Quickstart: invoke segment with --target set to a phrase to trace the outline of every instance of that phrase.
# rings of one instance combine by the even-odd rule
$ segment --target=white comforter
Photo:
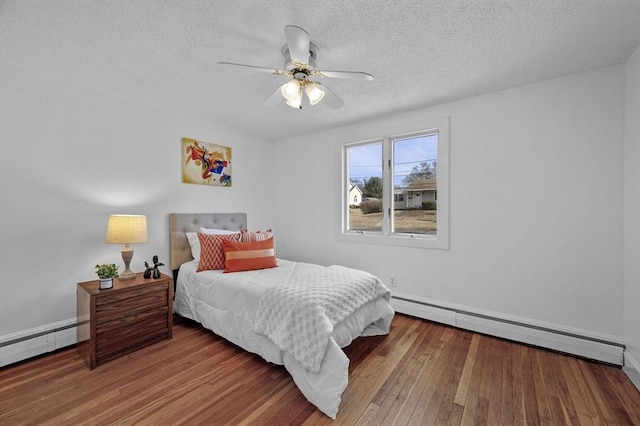
[[[315,373],[303,368],[294,358],[282,351],[269,338],[254,331],[254,324],[260,299],[263,293],[276,285],[290,283],[310,274],[316,274],[327,269],[322,266],[278,259],[278,268],[224,274],[220,271],[207,271],[196,273],[197,260],[182,265],[178,278],[174,306],[174,312],[193,320],[246,350],[258,354],[271,363],[284,365],[305,397],[329,417],[335,418],[340,404],[342,394],[347,385],[349,360],[340,348],[348,345],[355,337],[387,334],[394,312],[384,296],[379,297],[356,310],[334,326],[319,371]]]

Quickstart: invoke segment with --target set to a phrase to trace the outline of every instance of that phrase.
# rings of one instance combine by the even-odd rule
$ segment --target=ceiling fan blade
[[[255,71],[262,72],[279,75],[292,75],[289,72],[271,68],[261,67],[243,64],[232,63],[228,62],[218,62],[219,65],[233,66],[234,67],[249,68]]]
[[[309,60],[310,52],[310,36],[305,30],[297,26],[291,25],[284,26],[285,35],[289,50],[289,54],[292,60],[297,63],[307,65]]]
[[[362,72],[342,71],[316,71],[312,73],[313,76],[335,78],[349,79],[364,80],[372,80],[375,78],[370,74]]]
[[[326,85],[322,85],[322,89],[325,93],[322,102],[326,104],[329,108],[334,109],[339,109],[344,105],[344,101],[341,99],[334,93],[329,89],[328,89]]]
[[[275,106],[282,102],[284,98],[283,97],[281,93],[281,86],[278,86],[278,87],[273,93],[270,97],[265,100],[264,105],[270,107]]]

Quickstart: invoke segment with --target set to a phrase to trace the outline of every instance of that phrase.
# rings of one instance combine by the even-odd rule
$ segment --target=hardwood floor
[[[0,369],[0,425],[152,424],[156,425],[201,424],[305,424],[312,425],[335,424],[432,425],[603,424],[640,425],[640,394],[620,369],[461,330],[397,314],[389,336],[360,338],[344,351],[350,359],[350,381],[335,422],[317,411],[300,393],[284,367],[269,364],[257,356],[249,354],[190,321],[176,320],[172,341],[164,341],[98,367],[88,371],[74,347]]]

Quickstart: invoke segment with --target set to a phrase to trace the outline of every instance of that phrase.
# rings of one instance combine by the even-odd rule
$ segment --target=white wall
[[[274,219],[270,206],[274,193],[272,179],[263,179],[263,164],[274,161],[274,145],[245,135],[241,131],[140,103],[96,89],[17,67],[0,62],[0,206],[0,337],[76,317],[76,282],[95,279],[94,269],[95,263],[112,262],[122,265],[121,246],[104,244],[107,216],[113,213],[147,214],[149,242],[134,246],[133,270],[141,272],[145,260],[150,260],[156,253],[165,264],[169,265],[168,214],[172,212],[247,212],[250,226],[258,228],[270,226]],[[233,149],[232,188],[181,184],[181,137],[189,137],[229,146]],[[162,271],[170,273],[168,265]]]
[[[640,388],[640,47],[628,60],[626,64],[625,132],[624,139],[624,339],[627,346],[625,360],[625,364],[635,370],[636,384]]]
[[[386,117],[277,143],[277,166],[280,176],[277,192],[276,233],[279,256],[325,264],[338,263],[370,270],[388,284],[391,276],[397,277],[397,292],[456,305],[550,323],[621,341],[623,298],[622,252],[624,67],[615,66],[394,116]],[[451,116],[451,249],[445,250],[377,246],[337,241],[341,165],[339,160],[340,144],[419,129],[424,120],[442,116]],[[302,193],[307,195],[292,208],[288,196]]]

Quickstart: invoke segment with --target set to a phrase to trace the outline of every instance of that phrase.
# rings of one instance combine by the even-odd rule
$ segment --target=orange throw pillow
[[[225,266],[224,273],[263,269],[277,267],[277,263],[275,255],[274,240],[275,239],[271,238],[267,240],[246,243],[230,241],[226,240],[222,242],[225,258]]]
[[[239,242],[254,242],[266,240],[273,237],[273,233],[271,229],[263,232],[261,231],[251,232],[244,228],[240,230],[241,234]]]
[[[200,242],[201,249],[200,260],[198,265],[197,272],[208,270],[216,270],[225,268],[225,260],[223,248],[223,242],[228,241],[238,241],[240,237],[240,233],[225,235],[207,235],[209,234],[198,233],[198,238]]]

